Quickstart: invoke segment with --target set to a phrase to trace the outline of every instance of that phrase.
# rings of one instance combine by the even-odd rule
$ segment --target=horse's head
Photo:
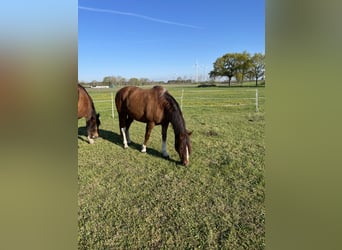
[[[180,133],[180,135],[175,138],[175,149],[178,153],[180,157],[181,161],[182,164],[186,166],[190,165],[189,164],[189,156],[191,153],[191,148],[190,135],[193,133],[191,132],[187,131],[184,133]]]
[[[99,120],[100,115],[98,112],[96,115],[96,124],[97,138],[99,135],[99,126],[101,125],[100,118]]]
[[[87,121],[88,135],[88,136],[90,143],[93,143],[93,140],[91,139],[97,139],[95,138],[99,137],[99,127],[101,123],[99,118],[100,114],[98,112],[95,117],[91,117],[91,119]]]

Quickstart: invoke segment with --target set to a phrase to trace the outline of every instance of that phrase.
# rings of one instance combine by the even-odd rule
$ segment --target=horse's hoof
[[[165,154],[162,155],[164,159],[169,159],[171,157],[168,155],[163,155]]]
[[[126,149],[128,148],[128,145],[124,145],[123,148]]]
[[[94,144],[94,140],[89,136],[87,136],[87,137],[89,144]]]

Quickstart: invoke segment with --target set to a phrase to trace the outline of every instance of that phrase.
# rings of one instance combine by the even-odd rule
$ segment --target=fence
[[[180,97],[180,103],[181,109],[184,107],[188,108],[197,106],[196,107],[200,106],[196,102],[199,100],[206,100],[211,101],[209,100],[223,101],[230,102],[227,104],[228,103],[224,104],[221,103],[217,105],[210,105],[208,106],[214,107],[223,106],[231,106],[229,107],[248,105],[248,106],[252,105],[255,106],[255,111],[259,113],[259,100],[264,98],[263,96],[259,96],[259,92],[257,88],[256,89],[250,90],[244,90],[244,92],[254,92],[256,93],[251,96],[247,97],[240,97],[242,96],[235,97],[229,96],[215,97],[209,96],[211,97],[200,97],[195,95],[195,96],[188,93],[197,93],[202,92],[200,93],[206,92],[206,90],[187,91],[187,96],[185,99],[184,94],[184,89],[182,89],[182,93]],[[253,100],[253,103],[248,103],[240,104],[242,103],[235,104],[231,101],[233,100]],[[184,99],[189,102],[189,99],[192,104],[183,106],[183,99]],[[208,93],[209,92],[216,92],[220,93],[223,91],[219,90],[207,90]],[[208,107],[205,103],[201,105]]]
[[[108,99],[95,99],[94,97],[92,98],[96,108],[96,111],[100,113],[107,112],[111,111],[111,116],[114,120],[114,115],[115,111],[114,106],[114,93],[110,93],[110,96],[108,96]],[[107,103],[111,105],[100,105],[104,103]]]
[[[184,105],[184,101],[191,102],[194,100],[193,103],[196,103],[196,101],[210,100],[227,101],[227,100],[231,103],[225,104],[214,105],[211,107],[224,106],[230,106],[230,107],[246,105],[251,105],[255,106],[255,111],[259,113],[259,100],[265,97],[260,96],[257,88],[253,90],[244,90],[247,92],[256,92],[248,97],[210,97],[196,96],[196,93],[215,92],[220,92],[220,90],[202,90],[204,89],[194,91],[194,90],[189,91],[185,91],[182,89],[180,97],[174,96],[180,104],[181,109],[186,108],[198,106],[198,104]],[[96,99],[96,96],[93,95],[93,99],[97,112],[102,113],[110,112],[112,119],[114,119],[114,115],[116,111],[115,106],[114,93],[112,92],[106,95],[100,99]],[[244,104],[238,103],[240,104],[234,104],[231,100],[251,100],[254,102]],[[193,95],[189,95],[190,92]],[[209,105],[204,105],[207,107]]]

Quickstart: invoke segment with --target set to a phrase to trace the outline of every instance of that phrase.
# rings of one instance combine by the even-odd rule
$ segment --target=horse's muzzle
[[[94,144],[94,139],[98,138],[100,136],[96,135],[98,136],[94,135],[91,135],[93,136],[88,136],[88,140],[90,144]]]

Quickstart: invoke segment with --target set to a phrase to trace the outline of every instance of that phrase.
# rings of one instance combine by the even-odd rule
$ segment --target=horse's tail
[[[122,89],[118,91],[115,96],[115,102],[117,110],[120,114],[121,111],[123,99],[122,96]]]
[[[126,101],[129,96],[130,95],[132,91],[133,91],[138,87],[131,86],[128,86],[121,88],[116,94],[115,98],[115,102],[117,110],[120,113],[125,106]]]

